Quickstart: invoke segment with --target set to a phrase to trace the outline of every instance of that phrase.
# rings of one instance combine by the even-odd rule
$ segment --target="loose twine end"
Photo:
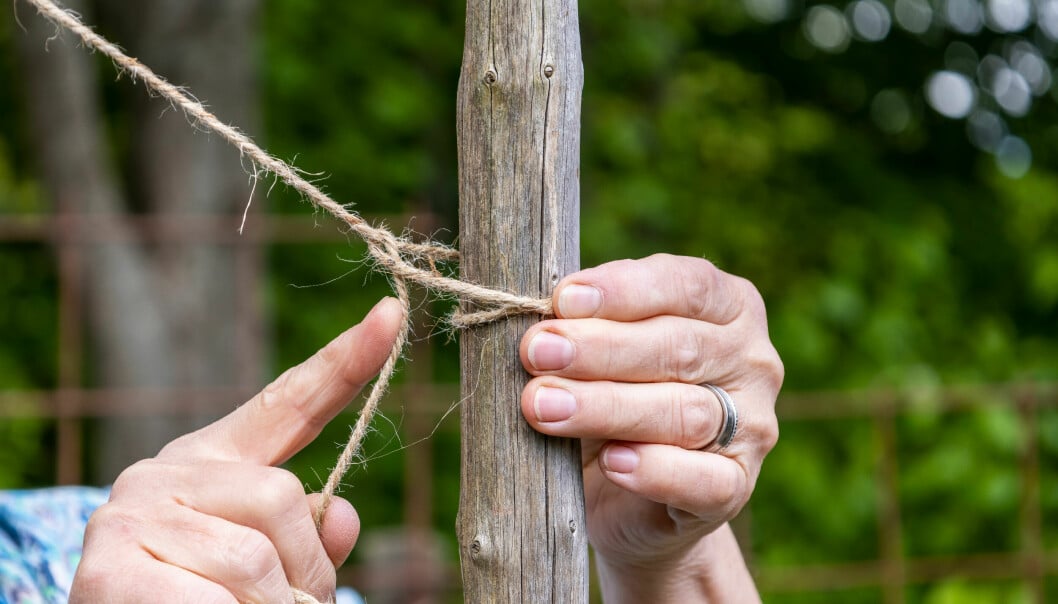
[[[377,408],[389,385],[408,338],[411,307],[407,287],[411,281],[437,294],[450,295],[478,309],[470,312],[455,311],[447,320],[454,329],[460,330],[520,315],[552,315],[551,299],[526,297],[445,276],[436,271],[436,264],[459,261],[459,252],[451,247],[437,242],[416,243],[382,228],[375,228],[357,214],[335,201],[307,180],[291,165],[269,154],[238,129],[222,122],[189,92],[168,82],[139,61],[127,55],[117,46],[82,23],[77,16],[50,0],[26,0],[47,20],[79,37],[85,46],[101,53],[112,60],[120,74],[127,73],[133,81],[141,81],[150,93],[159,95],[184,112],[193,125],[215,133],[247,157],[262,171],[271,173],[310,202],[348,225],[353,232],[365,242],[378,270],[391,274],[394,291],[403,308],[403,324],[389,356],[371,390],[351,434],[325,484],[313,518],[319,531],[325,513],[340,483],[357,456]],[[294,588],[292,595],[296,604],[322,604],[310,594]]]

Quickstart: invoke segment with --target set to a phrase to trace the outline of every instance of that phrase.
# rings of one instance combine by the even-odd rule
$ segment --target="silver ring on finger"
[[[720,430],[715,440],[702,449],[718,451],[723,449],[731,443],[737,433],[739,421],[738,411],[733,399],[728,392],[721,388],[712,384],[706,383],[703,386],[713,392],[716,396],[721,406],[722,412],[722,416]]]

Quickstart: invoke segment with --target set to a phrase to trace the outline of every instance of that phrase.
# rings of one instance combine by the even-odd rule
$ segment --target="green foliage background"
[[[1019,548],[1020,455],[1029,430],[1040,439],[1045,546],[1058,549],[1058,411],[1045,410],[1032,427],[1019,423],[1014,406],[941,413],[933,403],[946,386],[1058,381],[1058,106],[1048,99],[1014,124],[1034,149],[1034,167],[1023,179],[1009,180],[967,142],[962,126],[933,114],[919,101],[910,128],[897,135],[882,134],[870,119],[868,102],[879,90],[896,87],[917,94],[925,75],[942,64],[943,40],[924,42],[896,32],[883,44],[854,44],[843,56],[815,55],[793,22],[768,27],[754,23],[731,0],[583,0],[580,5],[586,74],[582,159],[582,265],[663,251],[705,257],[755,282],[768,302],[772,337],[787,366],[786,392],[847,391],[850,402],[866,389],[914,393],[920,410],[897,421],[900,500],[907,556],[1013,551]],[[260,58],[267,146],[306,169],[327,171],[327,190],[369,214],[428,209],[441,215],[455,232],[456,186],[454,103],[462,47],[463,3],[457,0],[322,2],[270,0],[264,4]],[[754,563],[770,567],[877,559],[879,547],[876,445],[870,419],[785,420],[780,445],[768,459],[751,508]],[[363,273],[343,260],[359,258],[358,246],[273,246],[267,295],[276,342],[275,371],[299,361],[359,316],[387,289],[383,278]],[[46,248],[26,244],[0,248],[0,388],[47,388],[54,383],[55,279]],[[18,117],[17,75],[5,46],[17,30],[4,21],[0,30],[0,152],[0,209],[32,212],[41,206]],[[377,458],[352,478],[349,491],[367,526],[399,523],[403,464],[391,427],[383,424],[367,448]],[[2,421],[0,427],[0,487],[47,483],[49,428],[43,421]],[[949,580],[909,589],[909,603],[1029,602],[1022,584]],[[450,418],[434,437],[437,527],[450,533],[458,494],[458,424]],[[347,429],[336,425],[292,465],[311,484],[325,471]],[[765,594],[773,602],[882,602],[879,589],[813,594]],[[456,347],[437,337],[434,372],[440,381],[458,381]],[[270,197],[271,211],[305,213],[310,209],[279,189]],[[1049,597],[1058,600],[1058,586],[1051,579]]]

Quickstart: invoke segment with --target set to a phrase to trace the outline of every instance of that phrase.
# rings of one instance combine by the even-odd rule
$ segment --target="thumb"
[[[350,554],[359,536],[360,530],[360,521],[357,513],[351,503],[339,496],[332,496],[321,522],[319,535],[328,556],[336,568],[342,565]],[[322,498],[321,494],[315,493],[306,496],[311,509],[316,509]]]

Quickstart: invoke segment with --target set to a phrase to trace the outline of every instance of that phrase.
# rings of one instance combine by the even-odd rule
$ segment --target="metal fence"
[[[1058,577],[1058,551],[1047,549],[1043,539],[1045,519],[1041,496],[1041,456],[1038,415],[1058,408],[1058,384],[1030,383],[987,387],[937,389],[929,393],[930,411],[957,414],[993,405],[1016,411],[1025,437],[1019,459],[1018,550],[935,557],[910,557],[904,542],[906,518],[902,516],[899,481],[903,457],[897,441],[897,420],[920,411],[913,392],[875,390],[851,393],[784,393],[777,407],[784,427],[801,422],[869,420],[874,450],[874,489],[877,499],[877,556],[871,560],[777,567],[756,563],[752,546],[754,523],[750,512],[734,523],[763,592],[777,596],[802,593],[833,594],[853,588],[875,589],[884,604],[899,604],[908,600],[908,587],[959,577],[972,581],[1009,580],[1021,582],[1033,603],[1048,602],[1048,579]],[[0,215],[0,246],[24,243],[49,245],[54,253],[57,282],[57,383],[54,388],[32,391],[0,391],[0,422],[25,416],[55,421],[55,481],[61,485],[82,482],[82,422],[88,418],[138,415],[155,400],[176,417],[206,408],[223,409],[254,394],[261,386],[245,379],[253,370],[240,371],[230,386],[206,389],[127,389],[85,388],[83,372],[87,343],[81,309],[82,299],[79,249],[120,236],[100,223],[84,228],[94,217],[61,213],[41,216]],[[429,445],[406,449],[403,514],[407,525],[400,534],[381,541],[375,561],[345,567],[339,577],[377,596],[371,601],[420,602],[447,601],[459,598],[459,572],[431,542],[431,503],[436,497],[430,478],[434,460]],[[145,215],[128,219],[136,236],[151,241],[186,240],[227,244],[248,257],[270,244],[305,244],[345,240],[335,228],[318,228],[314,219],[283,215],[253,216],[244,236],[233,230],[241,216],[183,217]],[[437,383],[431,369],[432,346],[418,340],[409,355],[417,361],[406,368],[407,379],[388,396],[403,403],[405,439],[412,441],[428,436],[458,396],[458,385]],[[236,278],[249,292],[262,277],[257,262],[237,262]],[[251,368],[261,362],[260,351],[238,344],[239,366]],[[445,430],[459,430],[457,421],[443,423]],[[389,217],[390,223],[405,224],[408,217]],[[263,321],[262,317],[250,313],[244,320]],[[416,224],[430,224],[421,214]],[[1058,598],[1052,585],[1050,598]]]
[[[1058,385],[1047,383],[1020,384],[933,389],[926,393],[879,390],[854,393],[805,393],[783,395],[778,402],[781,423],[870,420],[875,466],[873,477],[877,503],[877,557],[873,560],[824,565],[777,568],[755,568],[760,587],[767,592],[831,592],[855,588],[877,588],[884,604],[901,604],[908,600],[907,587],[958,578],[972,582],[1012,580],[1022,582],[1032,603],[1051,602],[1058,594],[1051,585],[1048,598],[1047,578],[1058,577],[1058,550],[1047,550],[1043,540],[1045,517],[1041,496],[1040,412],[1058,408]],[[909,557],[904,541],[907,519],[903,516],[899,482],[902,463],[910,461],[898,445],[897,421],[915,413],[954,415],[979,411],[991,407],[1015,411],[1023,438],[1017,462],[1020,479],[1017,518],[1019,550],[930,557]],[[740,528],[751,532],[752,522]],[[1049,484],[1048,489],[1058,488],[1058,484]]]

